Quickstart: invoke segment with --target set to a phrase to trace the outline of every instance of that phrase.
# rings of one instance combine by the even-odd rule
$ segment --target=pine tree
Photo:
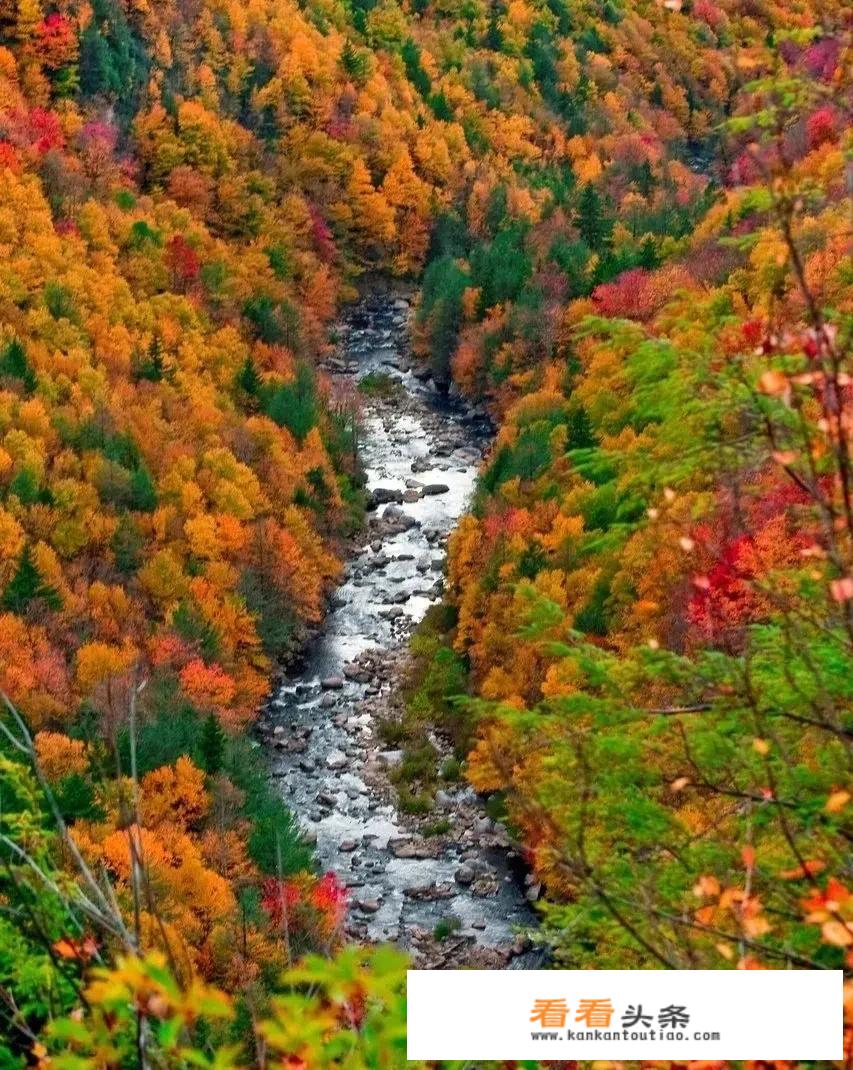
[[[214,775],[220,771],[224,762],[226,742],[226,736],[215,714],[210,713],[206,719],[203,726],[199,746],[202,766],[209,775]]]
[[[140,565],[143,546],[145,541],[134,520],[129,513],[124,513],[121,518],[111,541],[111,548],[113,552],[116,567],[121,573],[130,574],[136,571]]]
[[[26,352],[21,342],[17,339],[13,339],[6,347],[0,359],[0,378],[15,378],[22,381],[26,391],[30,393],[35,390],[36,384],[35,374],[27,359]]]
[[[17,497],[22,505],[31,505],[41,501],[50,501],[49,493],[42,489],[38,478],[30,468],[22,468],[11,481],[8,487],[8,495]]]
[[[141,512],[153,512],[157,505],[157,492],[151,475],[146,467],[140,466],[133,471],[130,480],[129,505],[131,509]]]
[[[175,632],[182,637],[196,644],[201,655],[206,661],[211,661],[219,655],[220,639],[215,627],[204,619],[195,607],[183,599],[172,613],[171,624]]]
[[[31,548],[28,543],[22,551],[16,570],[3,595],[2,604],[3,608],[19,614],[25,612],[30,603],[36,599],[41,599],[52,609],[61,608],[61,599],[54,587],[44,583],[33,557]]]
[[[251,357],[247,357],[237,374],[236,381],[236,385],[239,390],[249,398],[257,398],[260,392],[261,386],[261,380],[254,362]]]
[[[651,235],[647,235],[644,239],[640,247],[639,266],[650,270],[658,266],[659,260],[656,246],[654,240]]]
[[[348,39],[341,53],[341,64],[344,70],[351,79],[359,85],[364,81],[368,73],[368,57],[366,53],[355,48]]]
[[[164,378],[165,366],[161,342],[158,336],[154,336],[148,348],[146,359],[140,363],[136,373],[138,379],[154,382],[159,382]]]
[[[657,185],[657,181],[650,163],[646,159],[640,167],[638,171],[636,181],[638,189],[645,198],[650,198]]]
[[[575,222],[581,236],[590,248],[597,250],[601,249],[605,244],[610,232],[610,226],[604,215],[602,200],[598,192],[591,183],[587,183],[582,190],[579,200]]]

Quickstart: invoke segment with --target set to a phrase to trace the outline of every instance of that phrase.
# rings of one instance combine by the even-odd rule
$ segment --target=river
[[[436,794],[436,810],[422,819],[399,812],[387,775],[402,756],[379,738],[377,724],[399,705],[408,638],[429,607],[441,598],[447,536],[470,502],[488,429],[487,421],[452,399],[443,398],[413,372],[409,358],[409,302],[404,293],[375,289],[352,307],[340,325],[338,350],[328,366],[342,387],[353,387],[366,376],[394,382],[391,392],[365,394],[362,410],[361,458],[376,505],[317,639],[310,645],[298,674],[283,681],[260,727],[270,753],[271,771],[287,803],[299,817],[324,869],[333,870],[349,889],[348,935],[365,942],[392,941],[409,950],[419,966],[530,966],[525,930],[534,924],[531,891],[504,828],[488,818],[481,799],[465,784],[449,784]],[[421,833],[442,818],[448,830],[435,836]]]

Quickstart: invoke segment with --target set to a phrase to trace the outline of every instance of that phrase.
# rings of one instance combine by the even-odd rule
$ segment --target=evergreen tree
[[[171,625],[175,632],[183,638],[197,644],[201,656],[207,661],[212,661],[218,656],[220,648],[220,637],[214,626],[207,621],[200,613],[195,606],[183,599],[172,614]]]
[[[639,190],[646,199],[650,198],[657,185],[657,181],[650,163],[647,159],[638,169],[636,177],[636,183]]]
[[[440,121],[448,122],[453,121],[454,113],[443,91],[430,95],[429,102],[430,106],[436,119]]]
[[[138,103],[140,91],[146,83],[150,61],[144,45],[131,28],[121,6],[112,0],[96,0],[92,5],[93,16],[80,37],[79,70],[79,85],[83,96],[105,96],[115,99],[117,112],[124,117],[132,115]]]
[[[358,84],[364,81],[369,71],[368,56],[364,51],[357,50],[348,39],[341,54],[341,65],[348,76]]]
[[[141,561],[141,555],[145,540],[136,525],[135,521],[129,513],[124,513],[121,518],[111,541],[111,546],[114,556],[116,569],[125,574],[130,574],[136,571]]]
[[[413,39],[409,38],[404,43],[401,50],[401,56],[404,62],[407,76],[423,97],[427,97],[431,88],[431,83],[428,75],[421,62],[420,52]]]
[[[0,378],[15,378],[20,380],[23,384],[27,393],[34,392],[36,385],[36,379],[35,374],[28,361],[24,347],[18,339],[13,339],[6,347],[0,359]]]
[[[129,496],[129,507],[136,511],[149,513],[155,511],[157,504],[157,492],[151,474],[143,464],[133,471],[130,479]]]
[[[266,414],[280,426],[287,427],[298,440],[302,442],[310,429],[316,425],[319,417],[318,406],[312,372],[306,364],[299,364],[294,381],[279,386],[269,395],[264,406]]]
[[[503,45],[503,35],[500,25],[500,18],[505,10],[502,5],[497,4],[493,4],[490,13],[488,27],[483,42],[483,46],[487,49],[497,52],[502,51]]]
[[[440,390],[448,390],[451,378],[450,361],[455,348],[462,317],[462,297],[471,279],[458,265],[452,256],[443,256],[430,264],[424,276],[423,293],[420,316],[425,325],[430,341],[430,361],[434,381]]]
[[[21,553],[16,570],[3,595],[2,604],[3,608],[19,614],[23,613],[34,599],[41,599],[52,609],[61,608],[61,599],[54,587],[44,583],[33,558],[31,547],[27,544]]]
[[[251,357],[247,357],[237,374],[236,381],[236,385],[239,390],[249,398],[257,398],[261,389],[261,379],[259,375],[255,364]]]
[[[599,250],[605,245],[610,232],[610,225],[605,216],[601,196],[591,183],[587,183],[582,190],[579,200],[575,222],[582,239],[594,250]]]
[[[164,377],[165,367],[161,341],[156,334],[149,345],[146,359],[137,367],[136,374],[138,379],[159,382]]]
[[[199,746],[202,766],[209,775],[214,775],[222,769],[225,754],[226,736],[215,714],[211,713],[206,719],[203,726]]]
[[[31,505],[41,501],[50,501],[49,493],[41,488],[39,479],[30,468],[22,468],[15,476],[9,484],[8,491],[10,496],[16,496],[22,505]]]
[[[85,28],[80,39],[80,58],[79,65],[80,87],[83,94],[89,97],[113,89],[114,77],[109,46],[93,18]]]
[[[654,240],[651,235],[647,235],[641,244],[639,258],[639,266],[650,270],[658,266],[660,261]]]

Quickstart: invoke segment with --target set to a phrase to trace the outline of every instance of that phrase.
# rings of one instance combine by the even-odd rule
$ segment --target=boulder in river
[[[367,507],[370,510],[375,509],[384,504],[393,503],[401,504],[403,500],[403,494],[401,490],[393,488],[377,487],[372,490]]]
[[[470,885],[474,882],[476,875],[472,866],[464,862],[455,872],[454,878],[457,883],[464,886]]]
[[[424,859],[434,857],[438,852],[438,845],[430,844],[421,839],[415,839],[408,837],[389,838],[388,845],[389,849],[396,858],[407,859]]]
[[[347,756],[342,751],[335,749],[330,752],[326,759],[326,765],[329,769],[338,770],[344,769],[349,763]]]
[[[413,517],[407,514],[397,505],[392,503],[385,508],[382,514],[383,520],[392,522],[401,530],[407,530],[412,527],[418,526],[418,521]]]
[[[436,483],[432,484],[426,484],[421,491],[424,496],[435,496],[444,494],[449,492],[450,489],[448,485],[443,483]]]
[[[325,690],[338,690],[342,689],[344,685],[344,679],[340,676],[331,676],[324,678],[321,682],[321,687]]]

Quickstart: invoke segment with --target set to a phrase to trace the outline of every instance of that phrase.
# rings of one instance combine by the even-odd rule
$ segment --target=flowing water
[[[340,327],[340,346],[329,367],[341,386],[377,374],[397,380],[392,394],[364,396],[361,451],[369,491],[378,502],[318,637],[310,647],[299,675],[284,682],[271,704],[262,730],[272,755],[271,766],[284,798],[315,842],[320,865],[335,872],[350,890],[350,934],[368,941],[394,941],[441,965],[440,948],[461,948],[462,961],[480,953],[483,964],[528,964],[519,930],[532,924],[532,890],[525,887],[519,859],[508,843],[505,830],[486,815],[481,801],[469,787],[448,784],[436,797],[436,809],[428,821],[445,820],[445,834],[421,836],[417,820],[398,811],[387,775],[402,755],[384,744],[376,731],[378,722],[398,703],[407,640],[414,626],[441,596],[446,538],[470,501],[488,428],[485,419],[442,397],[413,373],[409,365],[408,301],[398,293],[371,294],[355,306]],[[438,922],[454,930],[453,939],[439,945],[431,936]]]

